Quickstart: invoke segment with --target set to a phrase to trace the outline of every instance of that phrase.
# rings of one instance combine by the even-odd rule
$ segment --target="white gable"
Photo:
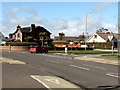
[[[92,35],[87,41],[88,42],[108,42],[105,40],[100,36],[96,33]]]

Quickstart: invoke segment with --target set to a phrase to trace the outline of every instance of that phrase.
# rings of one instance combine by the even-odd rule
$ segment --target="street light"
[[[86,20],[84,21],[86,21],[85,34],[85,52],[86,50],[86,46],[87,48],[86,41],[87,34],[88,22],[88,14],[92,13],[91,12],[91,11],[87,13],[86,14]]]
[[[86,41],[87,29],[87,12],[86,14],[86,24],[85,35],[85,52],[86,50]]]

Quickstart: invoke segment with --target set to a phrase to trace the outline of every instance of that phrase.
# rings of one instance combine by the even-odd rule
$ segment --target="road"
[[[60,88],[61,85],[62,89],[64,87],[79,88],[77,87],[86,88],[95,88],[99,86],[103,86],[118,85],[118,79],[120,78],[118,75],[118,66],[103,64],[93,62],[89,62],[85,61],[76,60],[73,58],[78,56],[76,55],[71,55],[63,54],[55,53],[57,54],[52,53],[44,54],[38,54],[26,52],[4,52],[3,50],[2,55],[2,57],[7,58],[9,58],[13,60],[19,60],[21,62],[17,62],[19,64],[17,64],[12,61],[8,63],[8,61],[6,64],[5,60],[2,64],[2,77],[3,79],[2,84],[3,88],[45,88]],[[24,62],[23,64],[19,63],[22,62]],[[64,84],[61,83],[65,82],[64,83]],[[53,83],[52,85],[50,84]],[[68,86],[63,86],[66,85]]]

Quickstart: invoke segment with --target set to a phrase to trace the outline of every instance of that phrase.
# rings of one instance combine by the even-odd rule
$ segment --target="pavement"
[[[79,56],[74,58],[74,59],[86,61],[94,62],[106,64],[117,65],[119,66],[120,60],[119,62],[118,58],[106,58],[101,55],[86,55],[82,56]]]

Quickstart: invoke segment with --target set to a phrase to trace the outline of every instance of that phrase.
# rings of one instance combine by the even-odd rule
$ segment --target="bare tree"
[[[97,32],[104,33],[108,31],[109,30],[103,27],[99,29],[95,32]]]

